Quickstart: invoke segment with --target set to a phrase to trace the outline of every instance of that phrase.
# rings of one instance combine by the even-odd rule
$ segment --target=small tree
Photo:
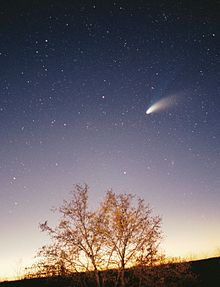
[[[62,206],[58,210],[61,214],[61,218],[58,226],[54,229],[48,226],[47,222],[40,225],[41,231],[47,231],[56,244],[54,244],[51,252],[51,247],[43,247],[47,252],[45,253],[46,257],[50,256],[62,259],[63,268],[68,270],[69,272],[88,271],[93,271],[94,273],[97,287],[101,287],[100,275],[99,271],[102,267],[102,260],[103,252],[102,248],[104,243],[104,239],[100,230],[102,230],[103,214],[97,211],[93,212],[88,209],[88,186],[76,185],[74,191],[71,193],[72,197],[70,201],[64,201]]]
[[[109,272],[103,272],[101,277],[101,270],[118,269],[115,285],[125,287],[125,269],[134,266],[142,264],[147,265],[151,265],[157,260],[159,243],[161,238],[161,218],[157,216],[152,216],[152,210],[140,199],[130,194],[123,194],[117,195],[111,191],[108,191],[101,204],[93,211],[89,210],[88,203],[88,185],[76,185],[71,194],[71,199],[68,201],[64,201],[62,206],[57,209],[61,215],[59,223],[55,228],[50,227],[47,222],[40,224],[41,231],[47,231],[53,241],[51,245],[42,247],[38,255],[40,259],[38,263],[41,269],[53,275],[61,275],[68,274],[72,272],[87,271],[94,276],[97,287],[104,286],[104,280],[103,276]]]
[[[135,196],[128,194],[123,194],[117,195],[111,191],[108,191],[102,205],[103,212],[105,215],[105,233],[106,243],[110,251],[112,266],[116,266],[118,269],[118,277],[116,281],[117,286],[119,279],[121,287],[125,287],[125,268],[135,266],[140,264],[151,265],[158,260],[158,249],[161,237],[161,218],[158,216],[152,216],[152,210],[144,202],[144,200],[139,198],[135,201]]]

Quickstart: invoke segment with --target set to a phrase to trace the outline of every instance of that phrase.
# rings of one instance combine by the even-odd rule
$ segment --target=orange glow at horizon
[[[169,242],[165,242],[161,244],[161,249],[165,254],[167,258],[176,258],[182,260],[187,260],[185,261],[204,259],[217,256],[220,256],[220,254],[216,239],[216,247],[212,248],[209,246],[213,243],[211,241],[204,243],[205,242],[198,243],[197,239],[192,242],[181,241],[178,242],[170,240]],[[27,255],[25,257],[15,260],[15,262],[13,258],[8,258],[4,263],[0,265],[0,282],[6,281],[17,280],[22,279],[25,274],[25,268],[31,266],[34,260],[34,252],[32,257]]]

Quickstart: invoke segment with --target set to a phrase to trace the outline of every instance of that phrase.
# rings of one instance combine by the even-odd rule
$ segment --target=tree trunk
[[[115,282],[114,287],[118,287],[120,284],[119,285],[120,281],[119,283],[120,277],[120,270],[118,269],[117,277]]]
[[[99,274],[98,270],[95,270],[95,275],[96,283],[97,287],[101,287]]]
[[[122,267],[121,274],[121,287],[125,287],[125,272],[124,267]]]

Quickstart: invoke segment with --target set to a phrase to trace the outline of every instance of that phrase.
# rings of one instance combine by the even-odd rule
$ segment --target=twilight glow
[[[15,1],[17,5],[11,5],[11,1],[1,1],[0,95],[0,278],[17,277],[20,270],[31,264],[38,248],[47,243],[48,238],[38,230],[39,222],[47,220],[50,226],[57,221],[50,209],[61,204],[75,183],[87,183],[91,189],[90,204],[95,207],[102,198],[103,192],[111,188],[117,193],[133,193],[142,198],[153,207],[154,213],[162,216],[162,229],[164,233],[163,248],[168,255],[202,257],[213,254],[220,246],[219,209],[220,195],[219,171],[220,167],[220,89],[219,84],[220,66],[219,17],[218,8],[206,1],[176,1],[175,5],[169,1],[124,1],[51,1]],[[159,98],[151,107],[145,105]]]

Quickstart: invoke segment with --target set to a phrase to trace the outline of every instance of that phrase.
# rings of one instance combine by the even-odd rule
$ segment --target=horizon
[[[178,257],[169,256],[165,259],[170,260],[177,260],[178,263],[178,260],[186,262],[197,261],[202,260],[206,260],[214,258],[220,258],[219,250],[215,252],[207,254],[206,255],[205,257],[198,256],[194,256],[196,257],[189,255],[191,256],[186,257],[176,256]],[[23,273],[23,271],[16,275],[16,271],[12,272],[11,273],[11,269],[10,272],[3,276],[0,276],[0,283],[8,281],[8,282],[13,281],[21,280],[25,279],[25,274],[26,276],[25,270]],[[21,270],[24,270],[26,266],[21,265],[19,268],[21,268]],[[85,270],[84,272],[86,272]]]
[[[168,256],[185,257],[218,254],[220,247],[219,217],[220,185],[219,175],[220,165],[220,87],[219,83],[220,67],[218,2],[187,3],[183,1],[165,3],[161,1],[108,1],[104,4],[97,1],[68,1],[64,4],[60,0],[43,3],[25,0],[12,6],[6,1],[2,2],[0,17],[0,33],[1,37],[0,54],[1,63],[0,70],[0,180],[1,184],[0,223],[0,277],[12,276],[19,264],[31,264],[38,249],[48,242],[48,237],[39,230],[39,223],[48,220],[52,225],[56,223],[58,217],[49,210],[59,205],[67,198],[74,184],[87,182],[90,187],[90,204],[95,207],[101,200],[105,191],[112,188],[115,193],[132,193],[145,200],[153,209],[153,213],[162,216],[162,230],[164,237],[161,247]]]

